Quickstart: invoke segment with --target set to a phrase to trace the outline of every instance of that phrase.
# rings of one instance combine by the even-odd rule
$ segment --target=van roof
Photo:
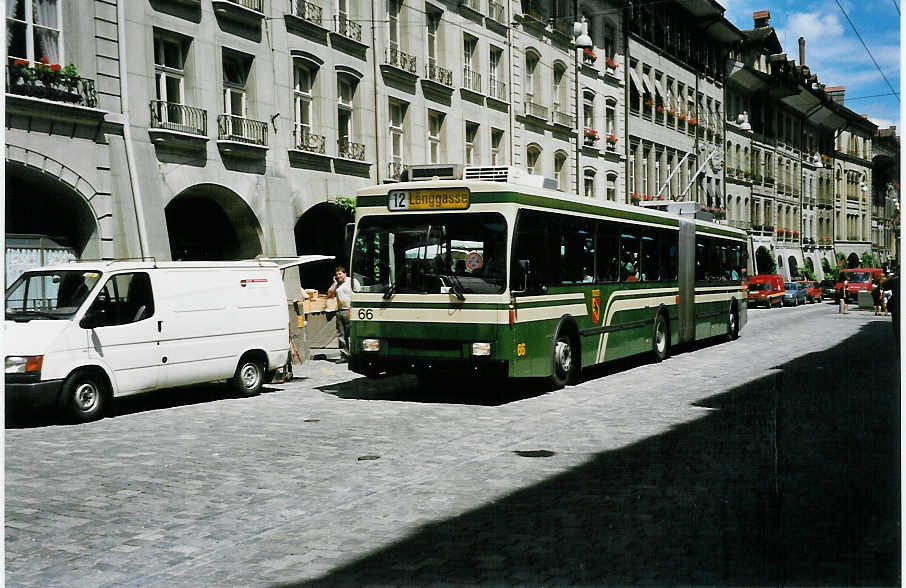
[[[273,268],[279,267],[275,261],[263,260],[223,261],[168,261],[162,262],[135,260],[99,260],[97,261],[87,261],[50,265],[32,268],[32,271],[114,271],[165,268],[177,269],[210,268],[236,269],[241,268],[256,268],[260,267]]]

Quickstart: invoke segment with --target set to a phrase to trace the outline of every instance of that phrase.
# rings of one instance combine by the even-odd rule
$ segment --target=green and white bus
[[[650,353],[656,362],[666,358],[673,346],[718,336],[734,339],[746,322],[747,241],[745,232],[723,225],[648,208],[582,199],[541,187],[535,176],[514,174],[512,168],[464,168],[465,179],[434,179],[387,184],[359,190],[350,268],[353,290],[350,317],[350,370],[367,375],[407,372],[423,377],[450,372],[490,374],[510,378],[548,378],[555,388],[580,381],[580,369],[637,354]]]

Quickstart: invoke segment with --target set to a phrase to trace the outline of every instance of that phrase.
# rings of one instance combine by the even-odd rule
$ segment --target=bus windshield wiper
[[[388,285],[383,294],[383,299],[386,300],[390,299],[394,295],[396,288],[396,282],[392,282],[392,283]]]
[[[463,287],[459,279],[455,274],[451,273],[443,276],[444,277],[449,278],[452,285],[451,287],[452,293],[456,296],[458,300],[463,301],[465,300],[464,292]]]

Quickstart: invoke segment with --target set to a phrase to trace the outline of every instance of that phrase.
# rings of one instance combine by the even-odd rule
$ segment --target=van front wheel
[[[106,389],[98,376],[85,372],[77,372],[65,380],[62,389],[62,403],[64,408],[73,419],[78,422],[87,422],[99,419],[106,409],[107,401]]]
[[[255,395],[262,389],[264,378],[264,367],[260,362],[254,359],[245,357],[240,362],[231,383],[235,391],[242,395],[249,396]]]

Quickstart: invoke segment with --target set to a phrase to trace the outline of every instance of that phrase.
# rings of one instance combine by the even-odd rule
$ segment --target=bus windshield
[[[351,260],[353,288],[356,292],[409,293],[496,294],[504,292],[506,285],[506,254],[507,230],[505,218],[500,213],[464,213],[460,214],[413,214],[365,217],[359,222]]]
[[[7,320],[24,321],[39,319],[49,320],[58,319],[69,319],[75,314],[101,276],[101,272],[80,270],[70,271],[43,271],[39,270],[22,274],[6,291],[6,316]]]

